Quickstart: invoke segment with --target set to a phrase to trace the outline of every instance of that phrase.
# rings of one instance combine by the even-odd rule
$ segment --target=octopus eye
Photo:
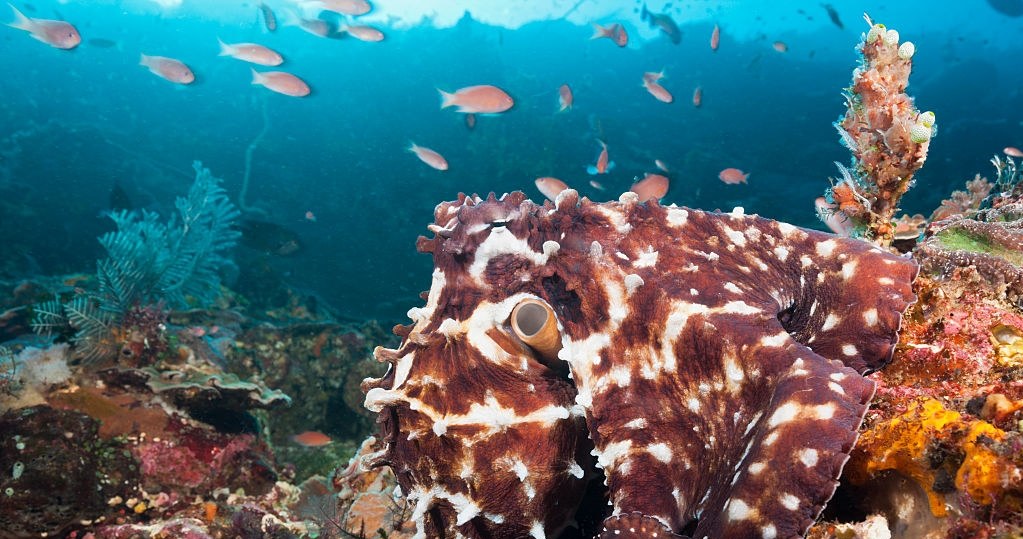
[[[552,363],[557,361],[557,355],[562,345],[556,316],[552,308],[544,301],[530,298],[522,301],[516,305],[511,314],[511,324],[512,330],[519,339],[539,354],[545,360]]]

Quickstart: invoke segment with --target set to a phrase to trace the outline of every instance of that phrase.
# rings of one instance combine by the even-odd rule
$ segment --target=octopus
[[[540,207],[518,191],[499,197],[462,196],[436,206],[432,238],[420,237],[417,249],[433,256],[435,268],[424,305],[408,311],[413,324],[396,326],[400,347],[375,349],[375,357],[390,365],[384,377],[363,381],[366,408],[378,413],[380,449],[366,457],[366,466],[391,466],[409,505],[416,537],[554,538],[585,533],[603,538],[772,538],[804,535],[833,494],[875,388],[867,375],[890,362],[904,310],[915,300],[911,287],[917,264],[862,241],[801,228],[735,210],[725,213],[662,205],[627,192],[617,201],[596,204],[570,189]],[[576,530],[585,512],[597,515],[593,531]]]

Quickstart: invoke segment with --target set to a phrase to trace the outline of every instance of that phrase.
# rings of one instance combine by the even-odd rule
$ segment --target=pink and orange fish
[[[332,439],[326,434],[316,431],[305,431],[305,432],[292,436],[292,441],[305,447],[321,447],[332,443]]]
[[[665,175],[646,173],[645,177],[634,183],[630,188],[631,191],[639,195],[640,202],[645,202],[651,200],[659,200],[667,194],[669,187],[669,180]]]
[[[514,100],[504,90],[492,85],[479,85],[462,88],[452,93],[439,90],[442,100],[441,108],[458,107],[455,112],[481,114],[496,114],[509,110],[514,104]]]
[[[718,48],[720,40],[720,30],[719,25],[715,24],[712,34],[710,42],[710,46],[712,51],[716,51]]]
[[[558,195],[563,191],[569,188],[567,184],[561,180],[553,177],[540,177],[535,180],[535,184],[538,190],[547,198],[552,201],[556,201]]]
[[[258,44],[250,43],[246,43],[228,44],[218,39],[220,47],[220,56],[229,56],[244,61],[263,66],[277,66],[284,62],[282,55],[269,48]]]
[[[448,170],[449,166],[447,161],[440,153],[428,148],[420,146],[412,142],[408,150],[413,153],[424,163],[437,170],[444,171]]]
[[[609,161],[608,148],[604,141],[598,140],[602,148],[595,165],[591,165],[587,167],[587,173],[591,175],[605,174],[614,168],[615,164],[613,161]]]
[[[139,65],[145,66],[153,73],[171,82],[184,85],[190,84],[195,81],[195,75],[187,65],[180,61],[175,59],[161,56],[152,56],[141,54]]]
[[[344,15],[355,16],[366,14],[372,9],[371,5],[365,0],[318,0],[313,3],[320,4],[320,8],[327,11],[330,11]]]
[[[623,26],[619,23],[613,23],[606,27],[600,25],[596,23],[592,23],[594,30],[591,40],[593,39],[610,38],[618,47],[625,47],[628,43],[628,36]]]
[[[304,97],[310,95],[311,91],[310,87],[301,79],[296,76],[286,72],[281,71],[259,72],[252,68],[252,85],[261,85],[272,91],[285,95],[293,97]]]
[[[669,103],[673,102],[673,97],[671,93],[657,82],[664,77],[663,70],[660,72],[646,72],[643,76],[643,85],[651,95],[652,95],[658,100],[665,103]]]
[[[78,46],[81,42],[81,37],[77,29],[71,24],[65,21],[27,17],[11,4],[9,4],[16,18],[8,26],[29,32],[31,37],[58,49],[70,50]]]
[[[746,184],[749,174],[742,171],[736,168],[726,168],[719,173],[719,179],[724,183],[732,185],[741,183]]]
[[[692,102],[695,107],[700,107],[702,103],[702,87],[698,87],[695,88],[692,99]]]
[[[341,29],[341,32],[344,32],[361,41],[368,42],[379,42],[384,40],[385,36],[379,29],[365,25],[350,25]]]
[[[572,108],[574,100],[574,97],[571,88],[566,84],[562,84],[559,88],[559,112],[563,112]]]

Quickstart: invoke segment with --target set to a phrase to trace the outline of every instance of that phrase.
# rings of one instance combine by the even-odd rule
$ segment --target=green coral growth
[[[1017,266],[1023,266],[1023,253],[988,241],[984,236],[959,228],[951,227],[938,232],[935,237],[945,249],[958,250],[992,255],[1003,259]]]
[[[45,335],[68,331],[73,333],[73,340],[88,361],[108,352],[98,345],[131,307],[164,304],[172,308],[206,306],[215,301],[220,289],[219,269],[232,263],[223,254],[234,246],[240,234],[232,227],[239,214],[220,185],[221,180],[215,177],[197,161],[192,165],[197,175],[187,196],[176,199],[177,214],[164,223],[154,212],[130,210],[108,213],[118,229],[100,236],[99,241],[108,255],[97,263],[98,291],[77,296],[66,302],[54,300],[35,306],[32,326],[37,332]]]

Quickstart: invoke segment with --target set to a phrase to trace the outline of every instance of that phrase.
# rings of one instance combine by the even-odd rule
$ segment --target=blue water
[[[188,5],[162,14],[153,4],[55,3],[32,1],[28,16],[67,19],[80,29],[84,44],[71,52],[50,48],[16,29],[0,27],[0,278],[93,271],[102,252],[95,238],[113,226],[103,215],[116,180],[135,205],[167,213],[192,182],[191,161],[202,160],[236,198],[242,186],[246,150],[269,119],[269,131],[254,147],[247,203],[256,209],[252,216],[288,227],[301,237],[304,249],[292,256],[259,258],[289,284],[334,306],[344,316],[399,321],[429,283],[430,259],[415,252],[414,241],[432,219],[433,206],[459,193],[521,190],[542,201],[532,182],[537,176],[555,175],[595,200],[614,199],[660,158],[672,166],[672,188],[663,202],[708,209],[743,207],[749,212],[821,229],[811,204],[849,157],[831,124],[844,112],[841,90],[849,84],[865,11],[917,45],[910,92],[920,109],[936,112],[938,129],[928,161],[902,206],[907,213],[928,213],[976,173],[991,176],[990,158],[1007,146],[1023,146],[1023,53],[1023,19],[1002,15],[983,2],[834,2],[845,29],[835,26],[819,2],[783,2],[760,14],[764,2],[724,2],[650,3],[650,10],[673,14],[684,34],[680,45],[658,36],[637,18],[640,4],[622,0],[616,13],[597,22],[623,21],[634,41],[625,49],[591,37],[591,27],[572,20],[543,20],[510,29],[465,18],[452,27],[375,22],[388,36],[382,43],[321,39],[290,26],[267,33],[252,3],[222,2],[244,16],[221,19],[191,12]],[[253,41],[273,47],[287,58],[282,68],[308,80],[314,95],[297,100],[250,85],[249,64],[218,56],[217,37],[227,42]],[[450,91],[473,84],[496,84],[516,98],[515,108],[497,117],[482,117],[471,131],[458,113],[440,109],[437,88]],[[139,53],[171,56],[186,61],[197,74],[197,84],[180,88],[137,66]],[[599,153],[598,136],[608,143],[615,170],[600,179],[608,191],[593,190],[585,171]],[[663,70],[675,103],[661,104],[640,87],[642,72]],[[443,153],[452,166],[447,172],[434,171],[405,150],[411,140]],[[726,166],[750,172],[749,185],[724,185],[716,176]],[[556,115],[558,85],[570,84],[577,100],[572,111]],[[714,22],[723,28],[720,49],[713,53],[708,44]],[[516,2],[516,9],[542,9],[548,2]],[[694,87],[703,87],[703,106],[691,106]],[[387,15],[387,1],[375,2],[374,16]],[[787,54],[771,48],[778,39],[789,45]],[[251,260],[258,254],[239,252],[240,259]]]

